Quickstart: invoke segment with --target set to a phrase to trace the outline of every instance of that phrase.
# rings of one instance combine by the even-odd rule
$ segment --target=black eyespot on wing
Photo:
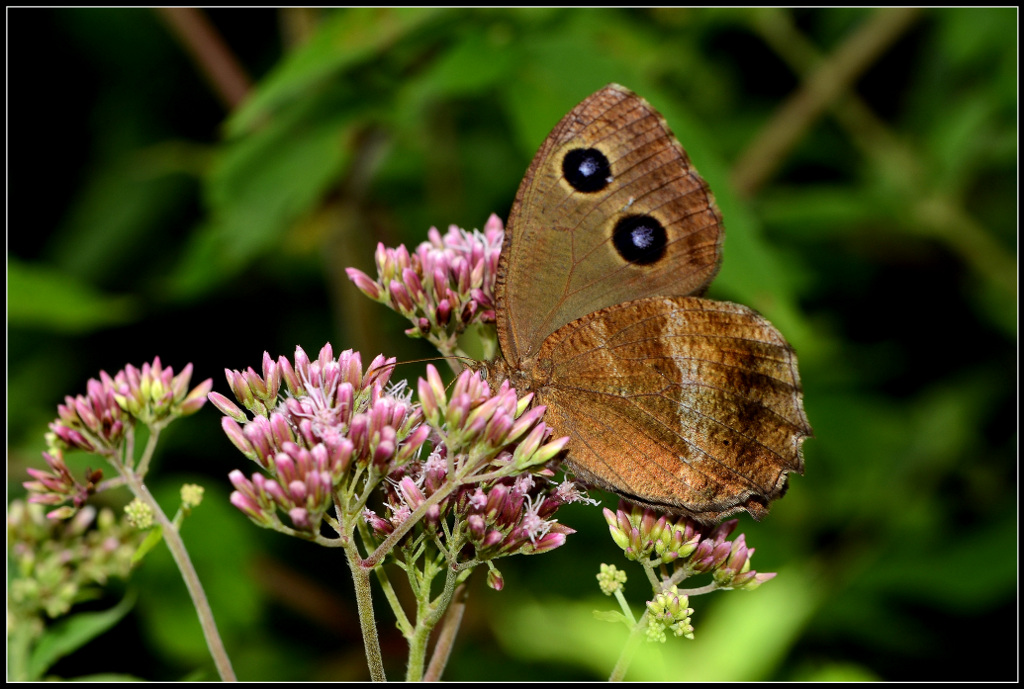
[[[610,164],[607,158],[600,150],[593,148],[581,148],[568,151],[563,159],[562,168],[563,174],[566,180],[575,190],[586,193],[590,193],[602,190],[611,182]]]
[[[650,265],[656,263],[665,255],[667,244],[667,232],[659,221],[650,215],[626,215],[617,222],[613,232],[612,242],[620,256],[625,260],[631,263],[643,265]]]

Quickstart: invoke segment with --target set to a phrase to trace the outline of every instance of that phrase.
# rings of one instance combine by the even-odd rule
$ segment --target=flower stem
[[[609,677],[609,681],[623,681],[626,673],[633,659],[643,637],[646,619],[649,612],[645,611],[638,623],[632,626],[630,634],[622,651]]]
[[[636,620],[630,607],[621,590],[617,590],[613,593],[616,599],[619,604],[624,616],[627,618],[632,628],[635,628],[636,624]]]
[[[714,582],[701,587],[690,589],[678,589],[678,595],[685,595],[690,597],[707,594],[720,589],[718,584]]]
[[[169,549],[185,583],[193,602],[209,649],[222,681],[237,681],[228,656],[218,632],[212,611],[200,581],[179,532],[163,511],[139,476],[128,468],[120,467],[124,472],[124,477],[133,494],[152,509],[156,522],[162,527],[164,541]],[[152,449],[148,446],[144,462],[147,462]],[[154,438],[159,434],[155,430],[151,436],[151,444],[155,444]]]
[[[368,667],[373,681],[386,681],[378,635],[377,634],[373,609],[369,574],[373,567],[360,558],[354,539],[348,538],[345,549],[353,579],[361,628]]]
[[[392,584],[383,567],[374,567],[379,583],[397,619],[396,623],[404,637],[412,633],[412,626],[402,607]]]
[[[409,637],[410,653],[406,681],[422,681],[424,677],[424,669],[427,647],[431,633],[440,621],[444,618],[449,638],[440,637],[437,641],[431,663],[431,670],[439,676],[445,667],[452,643],[461,619],[461,612],[458,613],[458,619],[452,620],[446,617],[457,591],[460,575],[464,570],[446,554],[446,576],[443,589],[436,599],[429,601],[430,583],[436,573],[428,569],[429,563],[424,567],[424,579],[426,583],[421,592],[421,602],[418,606],[417,615],[417,625],[413,635]],[[461,551],[461,540],[456,538],[452,548],[453,552]],[[458,588],[463,601],[462,606],[464,608],[465,593],[464,587]],[[445,553],[443,546],[438,542],[439,549]],[[443,650],[438,645],[443,643],[447,646]]]
[[[422,681],[424,669],[427,645],[431,629],[427,621],[429,605],[421,600],[417,606],[417,624],[411,635],[407,638],[409,645],[409,652],[406,678],[406,682],[415,682]],[[429,597],[429,585],[427,585],[427,594]]]
[[[150,427],[149,436],[141,458],[133,472],[142,479],[146,476],[151,459],[154,453],[159,436],[163,426],[154,425]]]
[[[430,508],[442,501],[454,492],[460,485],[458,481],[451,481],[441,487],[422,503],[409,516],[406,520],[396,527],[394,531],[365,559],[361,561],[361,566],[372,568],[379,564],[401,538],[407,534],[422,518]]]
[[[443,621],[426,674],[422,677],[424,681],[439,681],[448,660],[465,611],[468,594],[467,585],[464,583],[459,585],[455,591]]]

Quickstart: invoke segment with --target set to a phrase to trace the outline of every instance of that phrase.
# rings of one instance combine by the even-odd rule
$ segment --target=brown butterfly
[[[661,117],[644,99],[614,83],[585,99],[558,124],[543,143],[520,186],[508,222],[497,275],[496,311],[501,357],[489,366],[493,381],[508,378],[518,390],[535,392],[535,401],[548,407],[545,418],[558,434],[571,436],[566,464],[583,482],[614,492],[634,503],[711,522],[743,510],[759,519],[785,490],[787,472],[803,473],[802,442],[812,431],[804,412],[796,356],[779,332],[766,320],[745,306],[699,298],[719,269],[723,236],[722,220],[708,188]]]

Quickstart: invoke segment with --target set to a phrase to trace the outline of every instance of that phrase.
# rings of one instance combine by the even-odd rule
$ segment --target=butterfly
[[[813,433],[804,411],[796,355],[775,326],[746,306],[701,298],[721,264],[723,222],[709,189],[660,115],[644,99],[614,83],[589,96],[565,116],[544,141],[521,183],[508,221],[497,273],[495,311],[501,356],[487,366],[492,380],[508,379],[520,392],[533,391],[536,403],[546,405],[545,421],[560,435],[571,436],[565,464],[584,483],[616,493],[631,502],[709,523],[744,510],[758,520],[767,513],[769,503],[784,494],[788,472],[803,473],[802,441]]]

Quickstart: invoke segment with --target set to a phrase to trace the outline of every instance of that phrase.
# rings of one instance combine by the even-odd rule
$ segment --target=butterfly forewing
[[[706,186],[662,118],[645,101],[621,86],[609,86],[586,99],[562,120],[539,151],[521,185],[510,217],[498,275],[499,332],[506,358],[512,361],[535,352],[548,335],[579,316],[634,298],[702,293],[718,269],[722,236],[721,219]],[[591,151],[608,163],[594,185],[577,184],[572,174],[578,167],[571,164],[574,152]],[[616,243],[616,233],[631,240],[631,228],[638,242],[648,241],[660,253],[638,256],[628,253],[635,248]],[[620,222],[647,218],[664,231],[623,227]]]

